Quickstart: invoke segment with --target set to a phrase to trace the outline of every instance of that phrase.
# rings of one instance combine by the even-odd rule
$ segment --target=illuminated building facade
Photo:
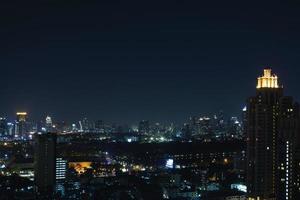
[[[258,78],[257,89],[256,96],[249,98],[247,102],[246,115],[246,125],[245,125],[247,136],[247,186],[249,197],[253,199],[275,199],[279,200],[284,199],[294,199],[296,192],[296,178],[294,171],[296,168],[294,155],[299,145],[297,142],[299,133],[299,105],[293,101],[292,97],[287,97],[283,95],[283,87],[278,85],[278,79],[276,75],[272,75],[270,69],[266,69],[263,76]]]
[[[14,124],[10,122],[9,123],[8,121],[7,126],[8,135],[12,137],[14,136]]]
[[[56,158],[56,193],[61,194],[59,195],[64,196],[65,194],[65,189],[64,185],[66,177],[67,167],[67,160],[64,159],[60,157],[58,158]]]
[[[296,153],[299,148],[300,118],[299,103],[294,103],[292,97],[284,97],[280,100],[279,117],[278,122],[279,124],[277,150],[278,148],[277,161],[278,161],[277,165],[280,165],[277,172],[277,177],[281,180],[277,180],[277,199],[298,199],[294,197],[296,196],[299,186],[296,185],[299,184],[299,180],[297,180],[297,169],[299,166],[296,161],[298,161]]]
[[[16,112],[17,118],[15,126],[16,136],[26,138],[27,128],[27,113],[25,112],[18,112],[17,114]]]
[[[264,75],[260,77],[258,77],[257,82],[257,89],[266,88],[280,88],[280,86],[278,84],[278,77],[276,75],[272,75],[271,69],[264,69]]]
[[[67,162],[67,161],[61,158],[56,158],[56,180],[64,180],[66,178]]]
[[[45,120],[46,129],[48,132],[52,132],[52,127],[53,129],[52,125],[53,126],[52,122],[52,118],[49,116],[47,116]]]

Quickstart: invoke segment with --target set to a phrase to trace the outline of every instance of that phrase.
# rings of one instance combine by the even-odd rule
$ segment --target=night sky
[[[0,115],[13,118],[16,111],[27,111],[32,119],[44,118],[47,113],[57,120],[75,121],[85,117],[95,120],[100,119],[111,122],[132,123],[144,119],[165,122],[182,122],[192,115],[209,115],[217,112],[221,109],[230,116],[239,115],[247,97],[255,94],[256,78],[265,66],[270,66],[280,78],[285,88],[285,94],[294,96],[296,100],[300,100],[300,4],[272,1],[247,4],[243,1],[231,3],[227,1],[214,1],[210,4],[203,1],[112,1],[40,0],[38,1],[7,1],[11,3],[0,3],[0,78],[1,86]]]

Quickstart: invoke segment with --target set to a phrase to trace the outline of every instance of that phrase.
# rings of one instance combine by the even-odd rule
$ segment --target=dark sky
[[[300,5],[293,3],[279,3],[279,1],[260,1],[249,4],[226,1],[141,1],[132,1],[46,0],[32,1],[7,1],[11,3],[0,3],[0,54],[1,84],[0,115],[12,117],[16,111],[27,111],[34,120],[49,114],[59,120],[73,121],[86,116],[91,119],[101,119],[112,122],[130,123],[145,119],[164,122],[169,121],[182,122],[191,115],[209,115],[222,109],[229,115],[239,115],[246,98],[255,93],[256,78],[265,66],[271,66],[281,79],[285,87],[286,94],[291,95],[300,101]]]

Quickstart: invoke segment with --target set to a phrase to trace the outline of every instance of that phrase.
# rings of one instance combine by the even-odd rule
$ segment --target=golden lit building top
[[[28,114],[25,112],[18,112],[15,114],[19,115],[23,115],[23,116]]]
[[[264,69],[264,75],[260,77],[257,78],[257,89],[262,88],[279,88],[278,82],[278,78],[274,73],[272,76],[272,70],[270,69]]]
[[[15,113],[17,114],[17,119],[20,123],[20,121],[24,121],[25,122],[27,117],[27,113],[25,112],[19,112]]]

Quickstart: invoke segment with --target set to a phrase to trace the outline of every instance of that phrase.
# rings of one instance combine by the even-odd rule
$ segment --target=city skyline
[[[190,2],[115,3],[87,2],[80,1],[72,2],[43,1],[39,3],[24,2],[19,5],[3,2],[1,15],[4,28],[0,33],[2,43],[0,61],[3,75],[1,79],[3,90],[0,107],[0,114],[12,116],[18,111],[27,111],[34,120],[49,115],[61,120],[69,119],[73,121],[85,117],[125,123],[146,119],[153,121],[169,121],[181,122],[188,117],[199,114],[210,115],[220,110],[237,116],[243,107],[249,91],[253,90],[254,81],[252,77],[256,77],[264,67],[272,67],[275,72],[282,77],[284,86],[288,85],[285,93],[294,95],[296,100],[300,99],[300,95],[297,87],[300,83],[298,77],[300,73],[297,48],[299,29],[296,25],[300,18],[297,4],[289,3],[266,2],[245,6],[227,2],[216,6],[210,3]]]
[[[39,112],[39,114],[35,113],[28,113],[28,110],[24,109],[20,110],[16,110],[16,112],[14,113],[4,113],[1,117],[6,117],[11,121],[15,120],[16,115],[22,113],[30,116],[31,120],[38,121],[42,120],[42,121],[49,116],[55,118],[56,122],[63,121],[70,123],[77,122],[85,118],[87,118],[93,121],[102,120],[106,121],[108,123],[113,123],[111,124],[117,123],[125,125],[128,124],[136,124],[142,120],[149,120],[153,123],[159,122],[164,123],[182,123],[186,122],[187,118],[195,116],[204,117],[212,117],[218,113],[219,112],[229,111],[228,110],[224,108],[216,109],[209,108],[210,111],[205,113],[198,112],[192,111],[184,112],[190,114],[184,114],[182,118],[179,120],[171,117],[167,119],[165,118],[153,118],[145,116],[144,118],[136,118],[132,119],[129,121],[124,120],[116,121],[117,117],[115,118],[110,118],[102,115],[103,117],[101,118],[94,115],[94,118],[92,118],[86,114],[78,115],[77,115],[79,118],[72,117],[68,119],[64,118],[60,118],[53,112]],[[246,104],[244,103],[235,113],[225,112],[225,114],[226,118],[235,117],[241,118],[242,112]],[[274,71],[273,68],[269,67],[265,67],[261,69],[270,69]],[[284,84],[282,82],[278,82],[282,88]],[[179,115],[182,113],[176,113]],[[41,118],[36,118],[38,116]]]
[[[299,104],[290,96],[285,96],[284,90],[280,75],[266,67],[256,79],[256,92],[249,96],[240,121],[235,116],[227,120],[222,111],[212,118],[195,116],[188,119],[188,122],[181,126],[154,124],[146,120],[140,121],[138,126],[134,128],[124,127],[116,125],[106,125],[102,120],[91,123],[87,118],[79,122],[79,126],[62,123],[54,123],[53,118],[46,116],[44,123],[31,124],[27,112],[16,112],[17,120],[15,126],[6,126],[6,119],[0,118],[1,139],[0,144],[3,149],[0,170],[2,174],[0,181],[7,184],[0,188],[15,195],[26,194],[32,197],[55,199],[80,199],[84,197],[99,199],[122,199],[127,193],[133,199],[140,199],[139,195],[143,195],[143,199],[185,199],[189,200],[212,199],[240,199],[244,200],[275,199],[298,199],[299,195],[300,148],[299,136],[300,126],[300,114]],[[149,190],[144,191],[142,184]]]
[[[129,199],[146,200],[300,200],[300,59],[300,3],[288,1],[169,1],[143,1],[51,0],[33,1],[0,2],[0,83],[1,87],[0,108],[0,199],[35,199],[74,200],[78,199],[123,200]]]

